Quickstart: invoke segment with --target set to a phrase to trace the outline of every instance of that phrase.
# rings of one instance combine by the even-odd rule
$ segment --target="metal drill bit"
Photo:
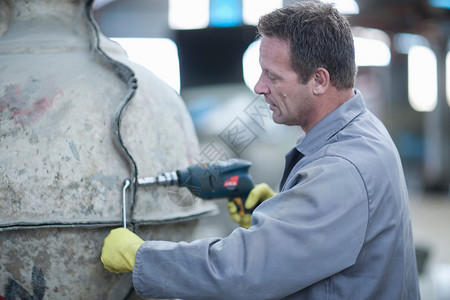
[[[166,172],[159,175],[155,177],[150,177],[138,178],[138,184],[141,185],[152,186],[156,185],[161,186],[169,186],[178,185],[178,177],[175,171],[171,172]]]

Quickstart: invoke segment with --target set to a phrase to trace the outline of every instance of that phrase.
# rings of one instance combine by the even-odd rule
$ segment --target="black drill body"
[[[254,185],[251,177],[248,172],[251,162],[239,159],[231,159],[226,161],[217,161],[209,163],[201,163],[192,165],[184,169],[164,173],[156,177],[147,177],[138,180],[139,185],[147,185],[170,186],[175,185],[188,188],[192,194],[203,199],[234,198],[241,198],[244,203]]]
[[[204,199],[231,198],[240,198],[245,201],[254,184],[248,172],[251,163],[247,161],[238,159],[232,159],[225,161],[218,161],[210,163],[204,163],[193,165],[185,169],[179,170],[177,172],[179,186],[188,188],[194,195]]]

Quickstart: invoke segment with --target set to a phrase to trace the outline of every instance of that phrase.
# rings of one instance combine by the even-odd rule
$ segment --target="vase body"
[[[124,278],[105,271],[99,259],[103,240],[109,230],[122,224],[123,181],[128,177],[134,182],[137,176],[149,176],[185,167],[193,163],[198,152],[198,142],[190,117],[179,95],[150,72],[128,60],[124,51],[116,44],[101,35],[89,18],[91,7],[81,0],[68,1],[54,0],[46,1],[0,0],[0,235],[0,295],[7,299],[25,295],[49,299],[71,298],[82,299],[115,298],[115,288]],[[196,200],[190,205],[178,205],[174,197],[184,198],[186,191],[180,190],[169,192],[164,188],[146,189],[134,185],[126,191],[128,225],[144,238],[157,238],[171,240],[189,240],[196,223],[190,219],[216,211],[214,205]],[[116,66],[121,64],[133,73],[138,85],[126,106],[124,101],[130,93],[130,85],[117,73]],[[123,108],[120,120],[121,145],[114,129],[119,109]],[[124,146],[135,163],[134,167],[123,150]],[[161,225],[179,220],[186,221],[178,224]],[[114,63],[107,63],[106,56]]]

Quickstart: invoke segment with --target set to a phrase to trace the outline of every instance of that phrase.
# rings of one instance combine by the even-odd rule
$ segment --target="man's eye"
[[[271,74],[268,74],[268,79],[271,81],[276,81],[277,79],[277,77]]]
[[[279,78],[279,77],[272,73],[266,70],[265,73],[267,78],[272,82],[274,82],[278,80]]]

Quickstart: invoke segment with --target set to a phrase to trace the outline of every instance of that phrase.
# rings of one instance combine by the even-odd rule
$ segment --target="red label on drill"
[[[223,186],[227,188],[228,187],[236,187],[238,184],[239,176],[237,175],[235,176],[233,176],[228,179],[224,182]]]

